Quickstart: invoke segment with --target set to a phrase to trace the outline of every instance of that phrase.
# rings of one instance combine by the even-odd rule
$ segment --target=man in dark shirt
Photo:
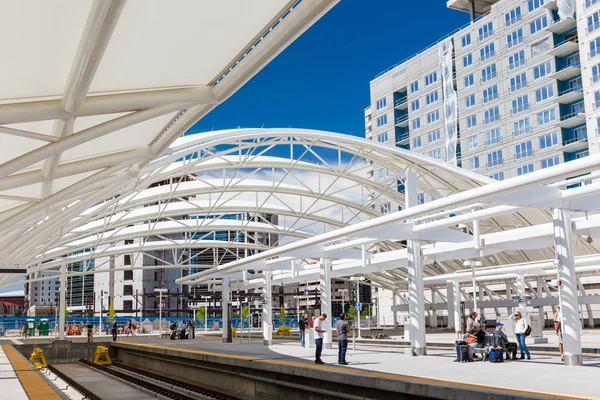
[[[472,361],[475,357],[473,349],[476,348],[483,348],[485,344],[485,338],[486,334],[484,330],[480,328],[479,324],[475,323],[473,326],[473,330],[467,334],[467,341],[469,344],[469,356]]]
[[[340,316],[340,320],[336,324],[337,335],[338,351],[338,364],[343,365],[347,365],[345,357],[347,349],[348,342],[347,341],[347,333],[350,329],[348,322],[346,320],[346,316],[343,312]]]
[[[308,314],[304,314],[298,321],[299,333],[302,348],[303,347],[305,347],[305,331],[308,324],[307,315]]]
[[[510,356],[512,352],[512,358],[516,360],[517,348],[518,348],[517,344],[513,342],[509,342],[505,332],[504,333],[504,328],[502,323],[498,322],[496,324],[496,329],[494,332],[495,341],[496,345],[502,347],[506,352],[506,360],[510,359]]]

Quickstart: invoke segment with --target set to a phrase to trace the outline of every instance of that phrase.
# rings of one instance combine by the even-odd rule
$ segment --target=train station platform
[[[57,392],[55,387],[48,382],[43,377],[24,356],[20,353],[11,345],[3,344],[0,348],[0,371],[1,393],[0,398],[14,400],[58,400],[66,398]]]
[[[279,342],[268,347],[262,345],[262,341],[224,343],[214,338],[177,341],[141,338],[134,341],[114,343],[119,358],[168,374],[170,362],[178,365],[177,372],[186,376],[181,366],[186,364],[193,368],[211,368],[212,377],[218,371],[223,374],[231,373],[238,377],[242,374],[264,378],[270,374],[284,386],[303,385],[313,385],[322,389],[346,386],[355,397],[378,398],[377,391],[408,394],[420,398],[453,399],[463,398],[476,399],[512,399],[519,398],[542,399],[600,399],[600,390],[595,382],[600,366],[600,357],[593,355],[584,355],[584,367],[563,367],[558,353],[532,350],[532,360],[511,360],[500,364],[478,361],[471,363],[454,363],[455,351],[447,347],[429,347],[427,357],[413,357],[405,355],[403,347],[380,344],[365,345],[357,344],[354,352],[350,343],[347,356],[348,366],[337,366],[337,349],[324,350],[322,358],[326,365],[314,365],[314,349],[302,348],[297,341]],[[195,379],[202,379],[200,373],[195,371]],[[240,387],[248,387],[247,382]]]

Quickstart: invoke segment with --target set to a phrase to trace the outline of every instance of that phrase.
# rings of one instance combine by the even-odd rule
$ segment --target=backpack
[[[530,326],[528,324],[527,327],[524,333],[525,336],[530,336],[531,332],[532,331]]]
[[[489,352],[489,356],[490,362],[495,363],[500,363],[504,362],[503,351],[501,350],[492,350]]]

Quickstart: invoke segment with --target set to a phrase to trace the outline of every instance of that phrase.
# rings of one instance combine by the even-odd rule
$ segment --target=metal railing
[[[501,136],[496,138],[488,140],[485,140],[484,144],[486,147],[495,145],[501,143],[502,143],[502,138]]]
[[[499,95],[498,92],[496,92],[490,96],[484,96],[483,99],[483,103],[485,104],[491,101],[498,99]]]
[[[485,40],[494,35],[494,30],[492,29],[485,32],[483,33],[478,36],[478,41],[480,42]]]
[[[481,56],[480,57],[480,63],[485,61],[495,56],[495,50],[493,50],[491,51],[483,54],[485,55]]]
[[[491,73],[484,76],[482,74],[482,83],[489,81],[487,80],[493,79],[497,77],[497,72],[495,71]]]
[[[520,14],[516,16],[507,21],[505,21],[505,27],[507,27],[511,26],[517,22],[522,20],[522,15]]]
[[[517,107],[513,107],[511,110],[511,114],[514,115],[529,109],[530,107],[529,103],[525,103],[527,104],[523,104]]]
[[[588,34],[600,28],[600,21],[597,21],[593,23],[588,25],[588,27],[586,29]]]
[[[587,7],[585,8],[588,8],[597,3],[600,2],[600,0],[586,0],[585,6]]]
[[[521,89],[527,87],[529,82],[525,81],[518,84],[514,85],[513,84],[510,88],[510,92],[514,92]]]
[[[524,134],[531,133],[532,129],[531,126],[527,126],[525,129],[521,129],[513,131],[513,136],[519,136]]]
[[[578,85],[563,91],[559,93],[559,97],[570,93],[577,92],[583,92],[583,87],[582,85]]]
[[[507,42],[507,44],[506,48],[509,49],[520,44],[524,43],[524,36],[520,36],[516,38],[518,39],[512,40],[509,42]]]
[[[410,139],[410,134],[408,133],[401,133],[396,136],[396,143],[399,143]]]
[[[524,158],[532,157],[534,154],[534,153],[533,149],[529,149],[521,152],[517,152],[514,157],[516,161]]]
[[[516,61],[508,65],[508,70],[512,70],[517,68],[526,64],[526,60],[524,57],[523,59],[519,59]]]
[[[500,120],[500,115],[494,115],[494,116],[484,119],[484,125],[487,125],[497,121]]]
[[[408,115],[402,115],[404,116],[400,116],[395,119],[395,124],[399,124],[407,121],[408,119]]]
[[[587,136],[579,136],[581,137],[577,137],[563,141],[563,146],[566,146],[574,143],[583,142],[587,142],[588,140]]]
[[[584,112],[574,112],[563,116],[561,116],[560,120],[563,121],[571,119],[576,117],[580,115],[584,115]]]
[[[399,106],[408,102],[408,98],[406,97],[405,97],[397,99],[394,103],[395,107]]]
[[[501,158],[499,159],[491,161],[493,162],[486,163],[486,167],[487,169],[495,167],[501,165],[503,165],[503,159]]]

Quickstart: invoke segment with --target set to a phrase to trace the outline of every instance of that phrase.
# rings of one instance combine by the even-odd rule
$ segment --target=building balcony
[[[561,69],[554,73],[550,75],[550,78],[559,80],[564,81],[569,80],[569,79],[581,74],[581,69],[580,62],[576,62]]]
[[[559,57],[563,57],[569,54],[576,52],[579,48],[578,39],[576,38],[571,38],[555,45],[555,47],[548,52],[548,54]]]
[[[476,14],[480,15],[484,15],[488,13],[493,5],[501,0],[481,0],[474,3],[475,9]],[[466,12],[470,12],[471,2],[470,0],[447,0],[447,7],[453,9]]]
[[[576,26],[577,24],[576,20],[572,18],[565,19],[560,19],[552,21],[545,30],[556,34],[561,34],[572,28]]]
[[[588,140],[587,136],[579,136],[581,137],[577,137],[564,141],[563,144],[563,151],[567,152],[571,152],[578,151],[584,149],[588,147]]]
[[[581,124],[585,123],[585,113],[581,112],[576,112],[567,115],[561,116],[558,126],[565,128],[571,128]]]
[[[582,85],[579,85],[559,93],[558,102],[561,104],[567,104],[572,103],[583,98],[584,94],[583,93],[583,89]]]
[[[408,144],[410,140],[410,136],[409,133],[401,133],[396,135],[396,143],[398,146]]]
[[[404,116],[400,116],[395,119],[395,126],[398,127],[408,127],[409,122],[408,119],[408,115],[402,115]]]
[[[554,11],[558,11],[558,9],[557,0],[553,0],[545,3],[544,6],[546,8]]]
[[[395,101],[394,106],[396,109],[403,110],[408,109],[408,101],[407,97],[403,97],[405,98],[400,98]]]

